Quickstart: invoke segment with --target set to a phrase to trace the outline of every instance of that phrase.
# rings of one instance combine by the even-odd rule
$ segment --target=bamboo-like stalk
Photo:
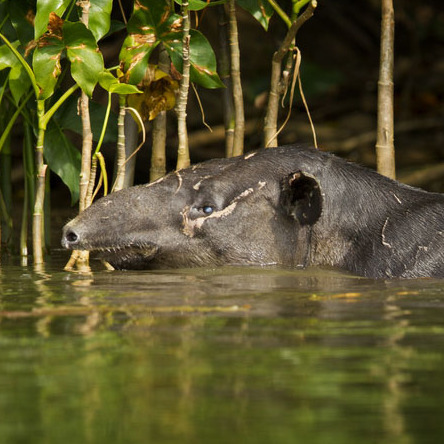
[[[150,170],[150,183],[164,176],[166,172],[166,133],[167,115],[166,111],[161,111],[153,121],[152,136],[152,150]],[[170,71],[170,59],[166,50],[162,46],[159,56],[159,69],[167,73]]]
[[[43,263],[44,227],[44,217],[43,213],[44,209],[45,185],[46,180],[45,180],[47,165],[44,164],[43,152],[45,129],[41,124],[44,113],[44,100],[37,100],[37,113],[39,117],[40,126],[38,132],[37,141],[35,151],[35,164],[37,176],[36,179],[36,190],[33,213],[32,231],[33,239],[33,261],[34,265],[39,265]]]
[[[282,84],[281,77],[282,61],[294,44],[295,37],[298,31],[305,22],[312,17],[317,6],[317,0],[312,0],[305,10],[291,25],[280,48],[274,54],[272,60],[271,80],[269,97],[264,125],[264,147],[274,147],[278,145],[277,132],[277,128],[279,104],[279,100],[286,87]]]
[[[51,242],[51,197],[50,178],[50,174],[46,174],[45,181],[45,186],[44,209],[44,230],[42,235],[44,242],[43,246],[45,253],[50,252]]]
[[[178,123],[178,143],[177,170],[188,167],[190,163],[187,128],[186,123],[186,115],[190,78],[190,22],[188,8],[189,5],[188,0],[182,0],[182,6],[183,36],[182,40],[183,46],[182,51],[183,63],[182,78],[180,83],[179,94],[176,108]]]
[[[244,142],[245,122],[244,111],[243,94],[241,81],[240,60],[240,54],[238,38],[238,29],[237,24],[235,0],[229,0],[228,6],[229,20],[229,36],[231,59],[231,75],[233,87],[233,95],[234,109],[235,123],[232,155],[235,156],[243,154],[244,148]]]
[[[223,102],[223,109],[225,132],[225,153],[226,157],[231,157],[233,153],[234,133],[235,123],[233,97],[233,92],[230,73],[230,58],[228,44],[228,20],[224,6],[218,6],[219,20],[219,45],[220,53],[218,59],[218,70],[221,80],[225,86],[221,91]]]
[[[1,259],[2,241],[2,221],[3,215],[2,217],[3,212],[2,207],[2,200],[3,202],[1,190],[0,188],[0,266],[1,264]]]
[[[1,189],[0,190],[0,223],[2,219],[9,228],[11,232],[13,227],[12,224],[12,218],[8,213],[5,201],[4,201]],[[1,222],[0,225],[0,242],[1,240],[1,226]]]
[[[124,144],[125,152],[125,159],[124,169],[123,188],[128,188],[134,184],[134,180],[136,164],[138,145],[138,139],[139,133],[137,124],[131,115],[125,107],[124,127],[125,145]]]
[[[82,124],[82,142],[81,169],[79,181],[79,213],[83,212],[89,205],[88,198],[88,190],[90,179],[93,137],[91,126],[89,108],[89,98],[86,93],[82,90],[79,105],[80,113]],[[71,258],[65,269],[69,269],[70,262],[74,262],[80,270],[88,266],[89,256],[89,252],[81,252],[73,251]],[[89,23],[89,14],[90,4],[89,0],[79,0],[78,5],[82,11],[80,20],[87,28]]]
[[[393,80],[394,48],[394,17],[393,0],[382,0],[381,41],[379,78],[378,87],[377,137],[376,146],[377,168],[378,172],[389,177],[394,179],[396,175],[395,168],[394,129],[393,94],[394,87]]]
[[[164,176],[166,172],[166,153],[165,149],[166,145],[166,111],[161,111],[153,121],[152,134],[153,141],[152,146],[152,150],[150,172],[150,183]]]
[[[117,153],[116,168],[116,175],[112,191],[117,191],[122,189],[123,187],[125,175],[125,163],[126,159],[125,146],[125,129],[126,99],[126,95],[119,95],[119,113],[117,126],[118,128]]]
[[[86,93],[82,91],[80,101],[80,112],[82,124],[82,157],[80,178],[79,187],[79,213],[83,212],[87,207],[87,194],[90,176],[92,151],[93,136],[91,128],[89,108],[89,98]],[[78,1],[79,5],[82,9],[81,22],[83,22],[86,27],[88,27],[90,2],[88,1]]]
[[[20,235],[20,254],[23,258],[27,258],[28,254],[28,241],[27,237],[28,233],[29,213],[30,208],[34,208],[35,184],[35,179],[34,164],[32,160],[33,140],[32,129],[29,123],[25,122],[24,127],[23,158],[25,176],[24,174],[24,196],[22,216]]]
[[[47,165],[41,164],[38,172],[36,186],[36,193],[33,217],[33,261],[34,265],[38,265],[43,264],[43,246],[44,218],[43,211],[45,191],[45,182]]]
[[[87,205],[89,206],[92,204],[95,185],[96,180],[97,168],[98,159],[96,155],[95,154],[92,158],[91,168],[90,173],[90,179],[87,192]]]
[[[13,247],[13,221],[11,216],[13,204],[12,193],[12,184],[11,177],[12,161],[10,141],[10,133],[4,142],[6,142],[3,149],[0,153],[0,188],[4,205],[4,211],[5,217],[3,231],[4,240],[9,247]],[[0,224],[2,224],[1,218],[0,220]]]

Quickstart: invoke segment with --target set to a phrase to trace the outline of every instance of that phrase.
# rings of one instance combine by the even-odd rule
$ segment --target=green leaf
[[[126,25],[122,22],[117,20],[111,19],[110,28],[108,32],[108,35],[111,35],[117,32],[124,30],[126,30]]]
[[[144,76],[150,55],[160,42],[169,42],[173,40],[181,40],[182,30],[181,26],[182,18],[178,15],[171,11],[169,2],[146,0],[140,0],[139,2],[135,2],[134,11],[128,23],[128,35],[123,44],[119,59],[123,62],[125,75],[127,83],[138,84]]]
[[[94,37],[90,30],[86,28],[84,24],[80,22],[73,22],[65,21],[63,28],[63,32],[64,40],[67,51],[67,56],[71,63],[71,74],[76,82],[85,93],[91,96],[94,88],[98,81],[100,73],[103,71],[104,67],[103,57],[98,48]]]
[[[23,68],[21,64],[16,63],[16,64],[11,70],[9,74],[9,86],[16,105],[18,105],[22,96],[26,94],[31,86],[31,82],[26,72]]]
[[[196,30],[190,30],[190,80],[207,88],[215,88],[224,87],[217,73],[216,57],[212,48],[205,36]],[[182,52],[182,41],[173,40],[164,43],[174,65],[178,71],[182,72],[183,61]]]
[[[193,11],[198,11],[203,9],[210,5],[209,4],[209,3],[205,1],[199,0],[189,0],[189,3],[188,10]],[[182,6],[183,0],[175,0],[176,3]]]
[[[40,99],[47,99],[53,94],[59,76],[61,72],[60,61],[62,53],[64,49],[64,45],[62,41],[53,37],[49,37],[44,41],[46,42],[45,46],[39,47],[36,48],[33,54],[33,60],[32,64],[36,79],[36,81],[40,89]]]
[[[34,25],[35,29],[34,38],[36,40],[46,32],[50,13],[52,12],[56,13],[60,17],[61,17],[71,2],[71,0],[37,0],[37,12],[35,18]]]
[[[5,45],[1,45],[0,48],[0,71],[6,68],[10,68],[18,64],[18,61],[16,57],[9,48]],[[20,44],[20,43],[17,39],[16,41],[12,43],[13,46],[16,50]]]
[[[99,82],[102,88],[112,93],[122,94],[126,94],[143,93],[136,86],[124,83],[120,83],[117,78],[112,75],[109,71],[103,71],[99,78]]]
[[[98,41],[108,32],[110,28],[111,18],[111,13],[113,1],[111,0],[95,0],[90,3],[89,18],[88,26],[97,41]]]
[[[21,43],[25,45],[31,41],[34,37],[34,29],[31,18],[35,15],[35,1],[31,0],[14,0],[8,2],[8,10],[11,20],[13,26]]]
[[[122,46],[122,49],[120,53],[120,59],[123,63],[123,67],[125,74],[125,81],[132,84],[138,84],[143,79],[149,60],[151,54],[160,42],[154,38],[151,40],[144,40],[140,38],[140,35],[134,34],[129,34],[126,38]]]
[[[237,4],[250,13],[262,26],[266,30],[268,30],[269,21],[275,11],[273,9],[267,0],[236,0]]]
[[[59,125],[58,126],[52,119],[48,126],[45,134],[44,149],[44,157],[50,169],[57,174],[68,187],[71,194],[71,204],[73,204],[79,199],[79,179],[81,164],[81,154],[65,135]]]

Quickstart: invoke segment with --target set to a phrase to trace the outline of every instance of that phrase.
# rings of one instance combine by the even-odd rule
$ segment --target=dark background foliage
[[[304,89],[316,129],[320,147],[370,166],[374,166],[377,84],[379,64],[380,2],[376,0],[365,0],[358,2],[343,0],[319,0],[315,15],[302,27],[297,36],[297,44],[302,54],[301,75]],[[395,144],[399,179],[434,190],[443,190],[443,173],[439,168],[444,156],[444,8],[440,0],[430,0],[420,3],[409,0],[396,0],[395,5],[396,30],[395,35]],[[286,29],[282,21],[274,15],[267,32],[246,11],[238,8],[241,67],[246,113],[246,150],[259,148],[262,144],[262,133],[272,56],[284,37]],[[212,127],[213,133],[205,127],[195,94],[191,91],[188,107],[189,142],[192,162],[224,156],[223,124],[221,91],[198,88],[205,115],[205,121]],[[280,143],[312,143],[312,136],[301,100],[297,95],[290,120],[280,138]],[[210,41],[217,56],[219,55],[218,17],[214,8],[210,8],[199,16],[198,28]],[[101,41],[106,66],[118,64],[118,53],[125,35],[122,30]],[[22,186],[21,171],[21,132],[16,128],[13,155],[15,190],[19,195]],[[148,178],[150,151],[150,138],[138,156],[136,182],[146,182]],[[177,142],[177,128],[175,118],[171,111],[168,126],[168,152],[173,169]],[[94,94],[94,101],[105,102],[106,95],[98,86]],[[409,173],[433,166],[434,170],[412,178]],[[115,142],[109,142],[105,148],[109,157],[114,156]],[[53,177],[57,189],[64,197],[67,190]],[[123,3],[128,17],[131,12],[131,1]],[[74,143],[80,147],[78,135],[71,133]],[[113,15],[120,20],[119,8],[115,5]],[[283,122],[287,111],[283,109],[280,116]],[[66,200],[63,196],[61,205],[66,207]]]

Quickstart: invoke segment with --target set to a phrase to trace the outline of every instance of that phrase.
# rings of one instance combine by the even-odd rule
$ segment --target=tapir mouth
[[[134,244],[109,247],[98,247],[89,250],[95,252],[97,257],[107,262],[117,269],[144,269],[149,268],[149,264],[154,258],[158,252],[159,249],[157,245],[144,243],[143,245]]]

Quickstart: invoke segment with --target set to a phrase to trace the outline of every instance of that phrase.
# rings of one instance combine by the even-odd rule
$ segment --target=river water
[[[295,270],[239,267],[146,272],[106,271],[96,264],[91,275],[63,272],[66,254],[57,250],[42,270],[19,266],[15,259],[5,258],[0,266],[0,443],[313,443],[325,444],[344,443],[439,443],[444,438],[444,282],[430,279],[381,281],[365,279],[326,269]]]

